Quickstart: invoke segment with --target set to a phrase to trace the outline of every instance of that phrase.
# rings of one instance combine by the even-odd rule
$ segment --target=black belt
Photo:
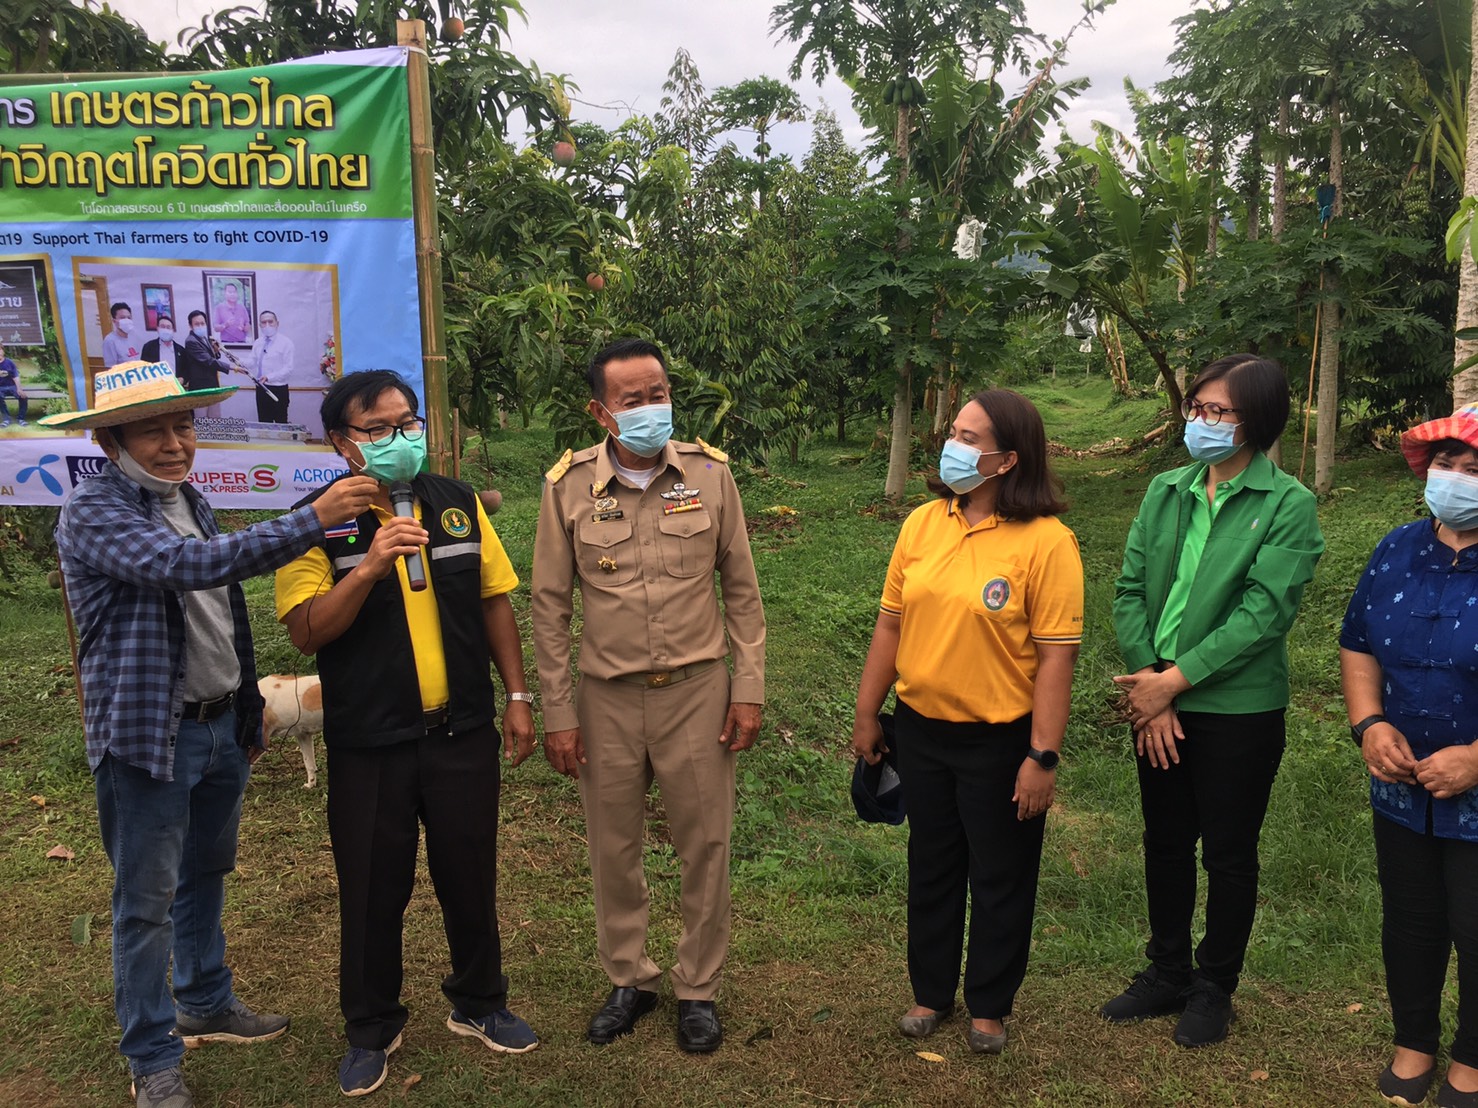
[[[236,693],[232,691],[216,699],[207,701],[185,701],[183,705],[183,719],[195,722],[207,722],[224,714],[232,708]]]
[[[427,731],[446,726],[449,721],[449,710],[447,705],[433,710],[424,712],[424,725]]]

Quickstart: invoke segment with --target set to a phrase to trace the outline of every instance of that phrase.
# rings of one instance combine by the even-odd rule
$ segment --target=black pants
[[[895,717],[900,772],[908,806],[908,966],[916,1004],[937,1010],[951,1007],[958,987],[965,934],[967,888],[970,902],[968,949],[965,956],[964,1001],[973,1018],[998,1019],[1009,1015],[1027,968],[1046,815],[1020,822],[1013,800],[1016,776],[1030,743],[1031,716],[1003,725],[939,721],[925,717],[899,701]]]
[[[274,401],[266,390],[259,383],[255,391],[258,422],[283,424],[288,422],[289,387],[285,384],[268,386],[279,398]]]
[[[500,739],[494,724],[450,737],[443,726],[430,732],[424,740],[371,749],[331,748],[328,753],[328,820],[339,885],[341,924],[340,995],[349,1044],[368,1049],[385,1049],[406,1024],[408,1010],[401,1004],[403,916],[414,884],[420,822],[425,824],[429,872],[442,910],[452,969],[441,985],[444,993],[463,1014],[477,1019],[505,1006],[508,979],[502,973],[496,902],[496,849],[500,780]]]
[[[1441,1002],[1451,949],[1456,945],[1458,964],[1458,1020],[1451,1051],[1451,1060],[1478,1068],[1478,844],[1415,832],[1377,814],[1373,821],[1383,908],[1382,946],[1397,1046],[1435,1055],[1439,1044]]]
[[[1196,898],[1196,843],[1201,841],[1201,863],[1207,874],[1206,930],[1194,956],[1201,974],[1230,993],[1236,989],[1255,917],[1259,871],[1258,842],[1271,791],[1285,746],[1285,711],[1281,710],[1241,715],[1181,711],[1179,717],[1185,740],[1177,744],[1180,760],[1168,769],[1154,768],[1144,756],[1137,759],[1143,816],[1146,883],[1151,935],[1145,954],[1161,971],[1188,976],[1192,968],[1191,924]]]

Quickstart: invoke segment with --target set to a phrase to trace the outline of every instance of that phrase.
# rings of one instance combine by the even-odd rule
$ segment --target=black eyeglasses
[[[394,427],[380,426],[369,428],[346,424],[348,428],[366,436],[370,443],[378,444],[391,440],[398,432],[408,441],[418,441],[425,435],[425,420],[418,418],[413,418]]]
[[[1189,421],[1199,417],[1209,426],[1214,426],[1220,423],[1223,416],[1228,413],[1239,413],[1240,409],[1232,407],[1225,407],[1213,402],[1204,403],[1189,399],[1182,401],[1181,412],[1184,420]]]

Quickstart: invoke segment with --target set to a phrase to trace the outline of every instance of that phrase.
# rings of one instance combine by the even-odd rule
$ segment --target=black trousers
[[[264,388],[259,383],[256,389],[256,404],[258,421],[266,423],[288,423],[289,386],[285,384],[268,386],[279,398],[274,401]]]
[[[452,969],[441,985],[446,996],[461,1013],[477,1019],[505,1006],[508,981],[502,972],[496,901],[496,851],[500,781],[500,739],[494,724],[452,736],[438,727],[421,740],[372,749],[331,748],[328,753],[328,820],[339,885],[341,924],[340,991],[347,1040],[355,1047],[384,1050],[404,1028],[408,1013],[401,1001],[403,915],[413,889],[420,823],[425,825],[429,872],[442,910]]]
[[[1143,816],[1146,885],[1151,933],[1145,954],[1161,971],[1188,976],[1192,968],[1191,924],[1196,898],[1196,843],[1201,842],[1201,863],[1207,874],[1206,931],[1195,951],[1195,962],[1203,976],[1230,993],[1236,989],[1255,917],[1259,870],[1258,846],[1261,828],[1285,744],[1285,710],[1239,715],[1181,711],[1179,719],[1186,738],[1178,744],[1180,760],[1168,769],[1155,768],[1142,756],[1137,759]]]
[[[1435,1055],[1439,1044],[1441,1003],[1451,949],[1456,946],[1458,966],[1458,1020],[1451,1051],[1451,1060],[1478,1068],[1478,844],[1418,833],[1376,814],[1373,823],[1383,907],[1382,946],[1397,1046]]]
[[[899,766],[908,808],[908,966],[916,1004],[940,1011],[952,1006],[960,981],[961,956],[965,938],[967,889],[970,903],[968,948],[965,954],[964,1001],[973,1018],[998,1019],[1009,1015],[1027,968],[1046,815],[1020,822],[1013,800],[1016,776],[1030,743],[1031,716],[1004,725],[939,721],[925,717],[899,701],[895,717]]]

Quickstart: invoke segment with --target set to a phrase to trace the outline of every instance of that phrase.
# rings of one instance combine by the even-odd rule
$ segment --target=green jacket
[[[1176,699],[1180,709],[1241,715],[1287,707],[1289,693],[1286,639],[1304,590],[1325,547],[1313,494],[1258,451],[1245,472],[1242,491],[1228,499],[1214,518],[1179,632],[1176,664],[1193,687]],[[1154,633],[1166,601],[1188,528],[1197,483],[1205,480],[1207,465],[1197,463],[1161,474],[1152,481],[1129,532],[1113,607],[1115,630],[1128,673],[1155,664]]]

